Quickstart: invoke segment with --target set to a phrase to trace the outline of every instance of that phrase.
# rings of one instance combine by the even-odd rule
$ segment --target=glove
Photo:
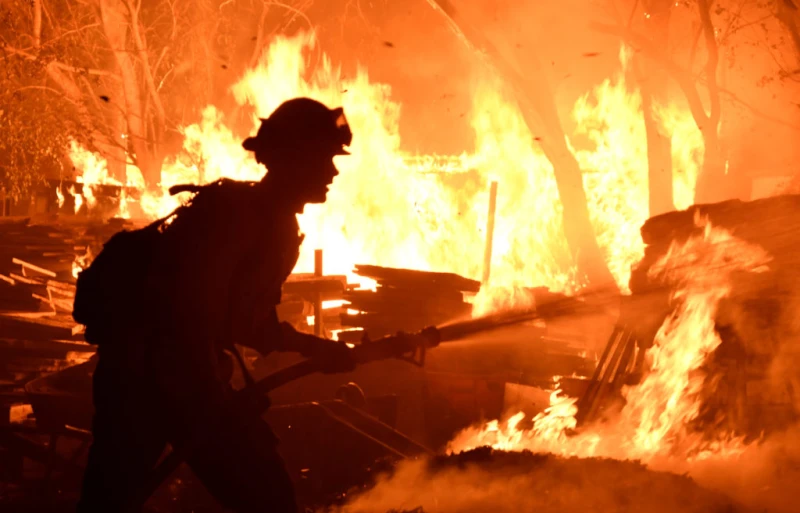
[[[353,372],[356,366],[356,361],[354,357],[353,350],[343,343],[325,340],[320,340],[310,355],[313,359],[317,360],[323,373],[330,374]]]

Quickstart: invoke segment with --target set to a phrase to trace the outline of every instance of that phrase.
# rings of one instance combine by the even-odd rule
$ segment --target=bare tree
[[[641,4],[635,0],[635,6],[641,6],[645,21],[641,32],[619,23],[615,26],[596,23],[591,25],[598,31],[617,36],[637,50],[650,61],[649,72],[642,75],[649,80],[640,83],[644,97],[648,95],[648,84],[653,82],[653,73],[664,72],[677,84],[684,95],[691,113],[704,140],[704,159],[696,190],[695,202],[719,201],[732,196],[734,182],[727,173],[726,156],[721,137],[724,105],[744,108],[753,116],[775,124],[799,129],[792,121],[768,114],[743,99],[741,95],[727,89],[718,81],[724,54],[729,68],[743,44],[768,54],[775,63],[775,76],[764,76],[756,82],[763,85],[774,82],[800,81],[800,52],[794,55],[792,66],[787,64],[779,50],[786,45],[787,35],[796,50],[800,51],[800,38],[797,34],[799,16],[793,0],[772,0],[765,2],[742,0],[724,5],[713,0],[691,0],[675,4],[668,0],[642,0]],[[681,58],[652,22],[660,15],[663,23],[669,23],[669,12],[676,6],[692,8],[696,14],[696,32],[682,39],[689,42]],[[779,21],[785,30],[781,33],[767,23],[772,16]],[[761,29],[760,33],[749,33],[757,28]],[[657,83],[664,84],[660,78]]]
[[[89,0],[11,0],[2,4],[3,19],[10,21],[1,27],[0,80],[6,95],[14,95],[16,110],[3,109],[17,120],[0,136],[2,147],[15,147],[21,137],[31,137],[30,126],[40,124],[52,133],[27,146],[33,154],[62,153],[68,147],[64,138],[76,139],[107,158],[111,174],[124,181],[126,164],[134,164],[141,170],[148,185],[154,186],[159,182],[161,165],[166,154],[177,149],[181,143],[176,128],[192,121],[202,107],[213,101],[215,73],[228,69],[225,58],[229,42],[222,33],[227,21],[226,2],[218,0]],[[5,154],[6,176],[35,175],[39,168],[26,156]]]

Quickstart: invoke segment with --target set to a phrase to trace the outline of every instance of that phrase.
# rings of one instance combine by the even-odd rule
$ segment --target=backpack
[[[155,292],[150,288],[150,278],[156,258],[163,249],[165,235],[180,239],[181,244],[190,244],[193,238],[203,236],[203,229],[220,208],[228,208],[238,200],[241,190],[251,187],[253,183],[222,179],[204,186],[182,185],[169,189],[172,195],[182,192],[190,192],[194,194],[190,201],[179,207],[168,216],[158,220],[143,228],[118,232],[107,241],[100,252],[87,268],[78,274],[73,310],[73,319],[85,327],[85,339],[89,344],[104,345],[123,334],[127,338],[144,336],[153,312],[149,312]]]
[[[130,231],[126,230],[117,233],[104,244],[103,248],[89,266],[78,274],[72,315],[76,322],[85,326],[85,338],[88,343],[97,345],[106,340],[114,338],[114,330],[127,330],[132,323],[126,319],[141,318],[147,303],[147,289],[146,284],[152,258],[158,248],[160,220],[144,228]]]

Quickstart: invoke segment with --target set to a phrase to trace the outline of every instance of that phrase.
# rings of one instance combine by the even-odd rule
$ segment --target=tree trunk
[[[705,73],[710,107],[707,116],[701,104],[699,109],[703,114],[696,112],[698,109],[692,109],[697,124],[702,133],[705,147],[704,162],[697,184],[695,198],[696,203],[718,202],[728,198],[730,186],[725,171],[725,166],[719,138],[719,133],[721,114],[721,106],[717,81],[719,55],[715,32],[710,15],[711,4],[709,0],[698,0],[698,7],[704,38],[707,57],[705,68]]]
[[[696,204],[724,201],[730,197],[730,181],[727,176],[725,162],[719,138],[715,130],[703,130],[704,150],[704,156],[703,165],[697,183]]]
[[[659,66],[655,66],[648,60],[640,58],[638,54],[633,59],[642,98],[642,106],[647,142],[648,164],[649,214],[655,216],[675,210],[673,188],[672,151],[670,134],[663,133],[659,122],[654,118],[653,105],[654,100],[664,105],[668,102],[667,73]],[[643,0],[643,6],[650,15],[646,22],[651,41],[660,47],[667,48],[668,40],[670,14],[673,0]]]
[[[563,222],[566,238],[579,273],[587,279],[593,287],[616,287],[615,282],[599,247],[590,219],[587,200],[579,164],[567,146],[565,137],[553,98],[540,64],[535,58],[526,63],[526,75],[522,76],[482,33],[460,18],[448,3],[445,8],[434,0],[426,0],[433,9],[443,15],[456,36],[477,55],[485,59],[486,64],[498,71],[515,92],[526,124],[532,132],[538,126],[542,126],[548,134],[539,141],[544,153],[553,166],[559,194],[563,207]]]
[[[649,213],[651,217],[675,210],[673,189],[672,150],[671,139],[669,135],[662,132],[661,124],[655,119],[653,109],[653,100],[659,97],[653,91],[654,82],[658,82],[652,75],[638,79],[642,101],[642,108],[647,142]],[[637,75],[643,76],[639,70],[640,66],[647,68],[646,63],[637,63]]]
[[[149,145],[149,134],[147,128],[147,113],[143,107],[143,95],[138,75],[131,54],[132,48],[128,43],[129,37],[128,30],[129,20],[125,13],[125,8],[120,0],[100,0],[101,15],[105,34],[110,46],[113,50],[122,81],[122,91],[124,95],[124,106],[117,104],[124,112],[127,128],[126,136],[134,153],[133,160],[139,168],[148,186],[155,186],[160,180],[160,164],[152,157]]]

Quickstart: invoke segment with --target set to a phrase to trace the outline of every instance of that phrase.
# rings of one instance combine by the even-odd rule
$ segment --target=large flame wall
[[[443,157],[411,155],[403,150],[398,128],[401,106],[392,101],[390,86],[371,82],[367,70],[360,68],[353,78],[346,78],[324,53],[313,69],[308,69],[306,56],[317,45],[313,34],[303,33],[294,37],[278,37],[264,53],[258,65],[246,72],[231,90],[239,104],[254,106],[253,128],[283,101],[296,96],[311,96],[331,106],[343,105],[354,132],[352,156],[337,158],[340,171],[325,205],[308,207],[300,220],[306,237],[297,272],[312,271],[314,248],[325,250],[325,273],[349,273],[356,262],[429,270],[448,271],[479,279],[482,274],[489,181],[499,182],[491,284],[500,288],[536,285],[569,292],[579,288],[563,234],[560,203],[552,167],[537,146],[516,105],[501,93],[502,89],[494,77],[485,77],[475,85],[470,122],[475,134],[475,147],[459,156]],[[648,216],[647,155],[640,97],[624,80],[625,56],[622,52],[623,70],[579,99],[571,113],[580,133],[592,146],[573,150],[583,171],[592,222],[610,268],[621,287],[626,290],[631,264],[641,257],[642,247],[638,229]],[[183,152],[167,159],[162,170],[162,191],[175,183],[212,181],[220,177],[255,180],[265,172],[241,146],[242,135],[233,134],[220,110],[209,104],[199,122],[183,128]],[[676,208],[685,207],[691,202],[698,165],[702,157],[702,142],[687,110],[675,105],[659,105],[656,113],[664,132],[672,135]],[[71,153],[77,168],[82,171],[83,195],[90,201],[93,183],[109,183],[104,160],[74,145]],[[141,209],[149,218],[165,215],[178,204],[165,193],[146,192],[141,199]],[[141,172],[129,165],[128,185],[141,186]],[[129,200],[122,199],[119,215],[127,215]]]

